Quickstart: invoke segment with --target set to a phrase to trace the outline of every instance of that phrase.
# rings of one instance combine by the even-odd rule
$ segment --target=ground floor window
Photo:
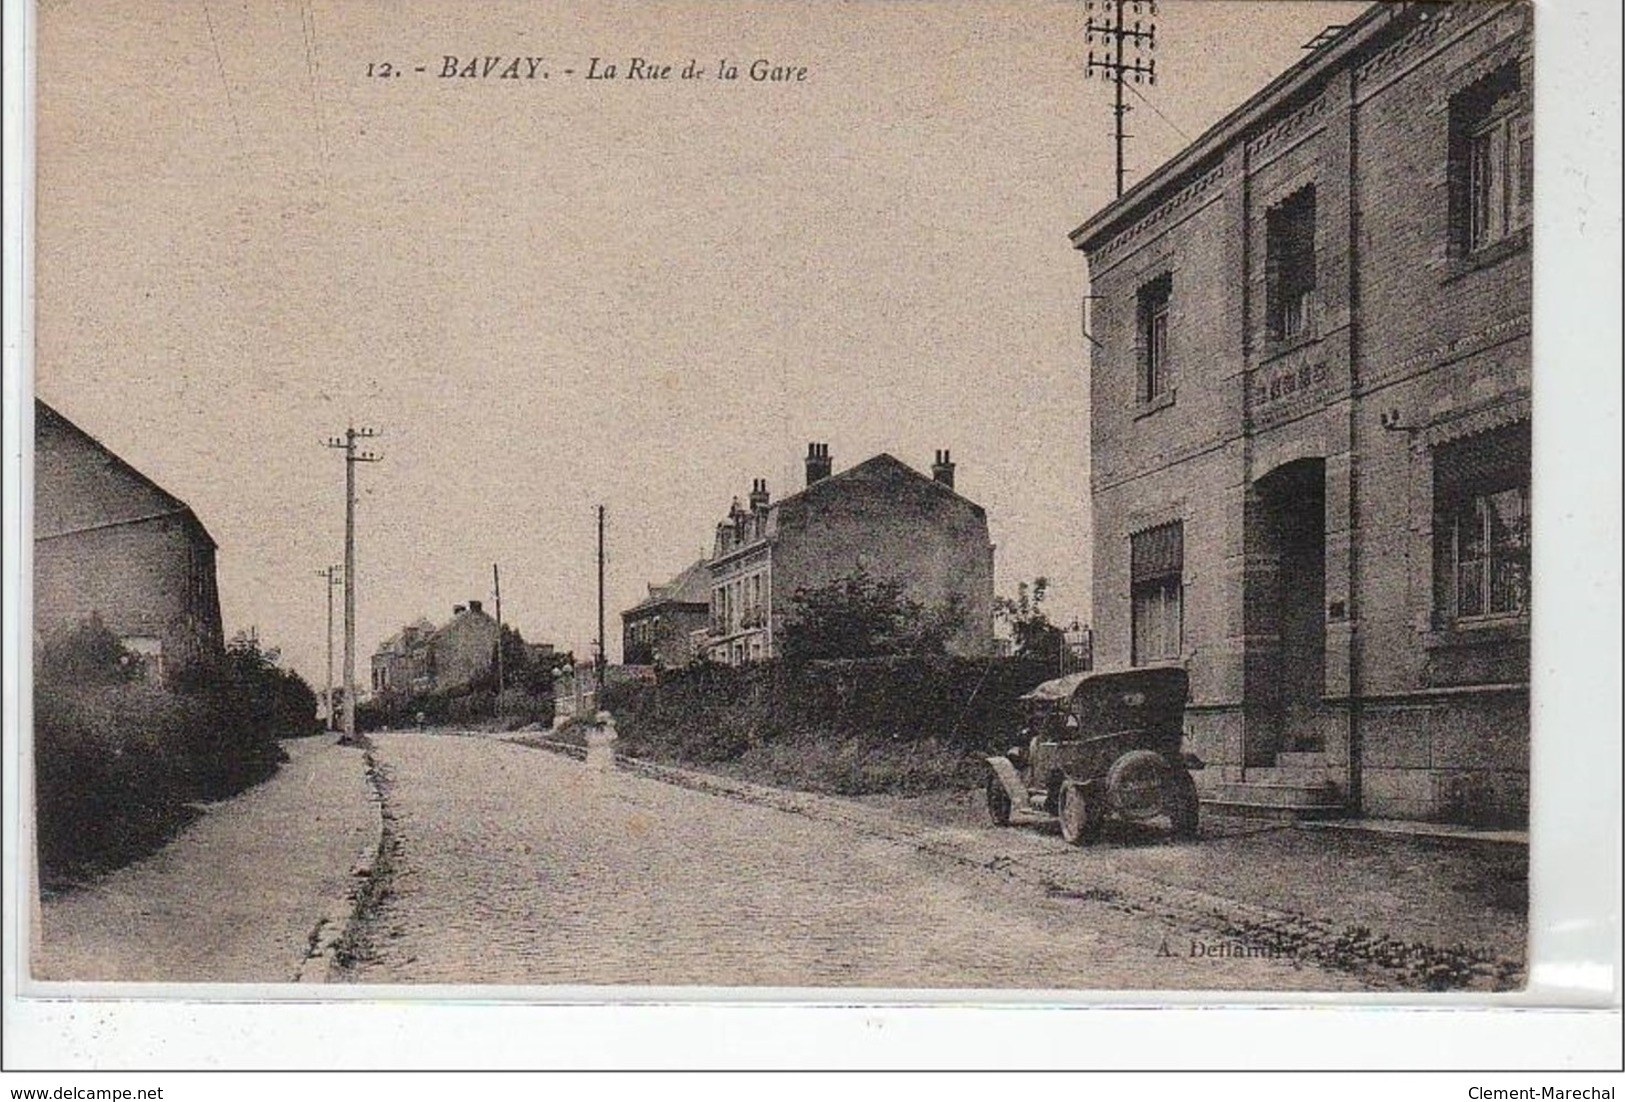
[[[1183,650],[1183,524],[1176,522],[1134,534],[1130,540],[1132,621],[1131,662],[1135,666],[1180,658]]]
[[[1528,616],[1529,607],[1531,544],[1530,505],[1530,438],[1528,421],[1441,446],[1434,454],[1435,540],[1435,617],[1440,628]]]

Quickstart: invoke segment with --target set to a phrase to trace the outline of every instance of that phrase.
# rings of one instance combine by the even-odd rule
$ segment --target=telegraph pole
[[[334,709],[334,611],[333,590],[341,581],[340,566],[330,565],[324,569],[315,572],[317,576],[325,578],[327,594],[326,679],[325,695],[326,715],[326,728],[330,733],[338,730]]]
[[[499,697],[505,689],[505,673],[503,649],[503,636],[502,629],[503,621],[498,563],[492,564],[496,623],[498,628],[496,662],[497,684],[497,690]]]
[[[345,452],[346,476],[345,550],[344,561],[343,729],[341,744],[357,745],[355,706],[355,476],[356,464],[378,462],[383,456],[357,448],[357,441],[375,438],[379,432],[370,428],[357,429],[352,425],[346,429],[344,436],[330,438],[325,445]]]
[[[1124,85],[1130,77],[1134,83],[1156,84],[1155,60],[1144,61],[1141,51],[1154,51],[1156,44],[1156,24],[1144,24],[1136,17],[1130,26],[1125,20],[1125,9],[1131,9],[1134,16],[1148,15],[1154,17],[1157,13],[1155,0],[1087,0],[1086,42],[1092,47],[1098,43],[1104,47],[1103,55],[1097,58],[1093,49],[1089,50],[1085,73],[1086,78],[1100,78],[1114,83],[1114,130],[1116,157],[1116,196],[1124,193],[1125,167],[1124,148],[1126,115],[1130,108],[1124,103]],[[1098,21],[1093,13],[1099,10],[1103,18]],[[1130,53],[1125,61],[1125,45]]]
[[[595,708],[601,712],[607,665],[607,654],[605,646],[605,507],[599,504],[597,511],[598,552],[597,559],[598,585],[598,632],[596,661],[597,689],[595,700]]]

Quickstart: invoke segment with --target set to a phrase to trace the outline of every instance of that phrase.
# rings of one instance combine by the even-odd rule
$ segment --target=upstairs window
[[[1166,274],[1140,287],[1138,294],[1137,318],[1138,322],[1139,381],[1137,398],[1142,403],[1154,402],[1171,393],[1171,366],[1169,362],[1169,316],[1171,297],[1171,275]]]
[[[1529,101],[1517,63],[1509,63],[1452,98],[1450,113],[1451,136],[1452,224],[1457,252],[1468,255],[1497,243],[1530,226],[1532,212],[1533,172],[1533,128]]]
[[[1131,664],[1137,666],[1180,658],[1182,653],[1183,537],[1182,523],[1174,522],[1131,535],[1130,557],[1132,617]]]
[[[1278,341],[1292,339],[1309,332],[1316,283],[1315,233],[1316,207],[1314,187],[1308,187],[1298,192],[1266,213],[1267,312],[1270,337]]]
[[[1437,448],[1434,457],[1436,619],[1440,627],[1467,626],[1475,622],[1520,618],[1528,615],[1531,551],[1530,496],[1530,435],[1528,421]]]

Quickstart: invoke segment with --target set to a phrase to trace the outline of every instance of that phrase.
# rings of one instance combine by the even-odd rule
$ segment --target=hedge
[[[632,683],[608,686],[603,705],[615,715],[623,751],[652,759],[717,765],[729,763],[772,782],[845,793],[913,792],[977,782],[984,753],[1005,748],[1022,725],[1021,695],[1055,673],[1048,664],[1018,659],[983,659],[925,656],[790,664],[776,661],[736,667],[702,665],[663,674],[654,685]]]
[[[316,696],[297,675],[277,668],[275,652],[263,652],[254,640],[236,641],[211,661],[182,671],[171,689],[136,680],[140,671],[102,623],[93,618],[49,637],[37,654],[34,685],[35,824],[42,881],[49,887],[125,863],[156,848],[194,813],[193,804],[226,798],[269,777],[286,757],[277,740],[316,732]]]

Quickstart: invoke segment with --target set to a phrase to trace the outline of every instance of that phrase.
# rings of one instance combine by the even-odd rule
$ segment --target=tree
[[[1036,658],[1048,661],[1059,661],[1065,647],[1065,637],[1061,628],[1051,623],[1042,607],[1048,592],[1048,578],[1039,575],[1032,583],[1022,582],[1018,584],[1016,598],[1001,597],[995,598],[995,614],[1009,624],[1016,656]]]
[[[235,715],[245,728],[257,730],[262,737],[270,740],[314,734],[317,730],[317,694],[298,674],[280,667],[280,649],[262,647],[256,635],[240,632],[226,644],[222,658],[214,668],[202,667],[189,679],[193,685],[203,682]]]
[[[573,654],[536,653],[518,630],[505,623],[501,628],[499,640],[504,686],[508,690],[520,690],[534,697],[546,697],[551,695],[554,681],[560,672],[572,668],[574,663]],[[494,664],[486,675],[477,681],[478,686],[495,690],[496,684],[496,672]]]
[[[949,638],[964,614],[960,602],[955,601],[931,610],[906,595],[904,584],[892,579],[874,579],[862,568],[817,587],[799,587],[791,597],[791,608],[783,632],[783,654],[792,661],[944,653]]]

